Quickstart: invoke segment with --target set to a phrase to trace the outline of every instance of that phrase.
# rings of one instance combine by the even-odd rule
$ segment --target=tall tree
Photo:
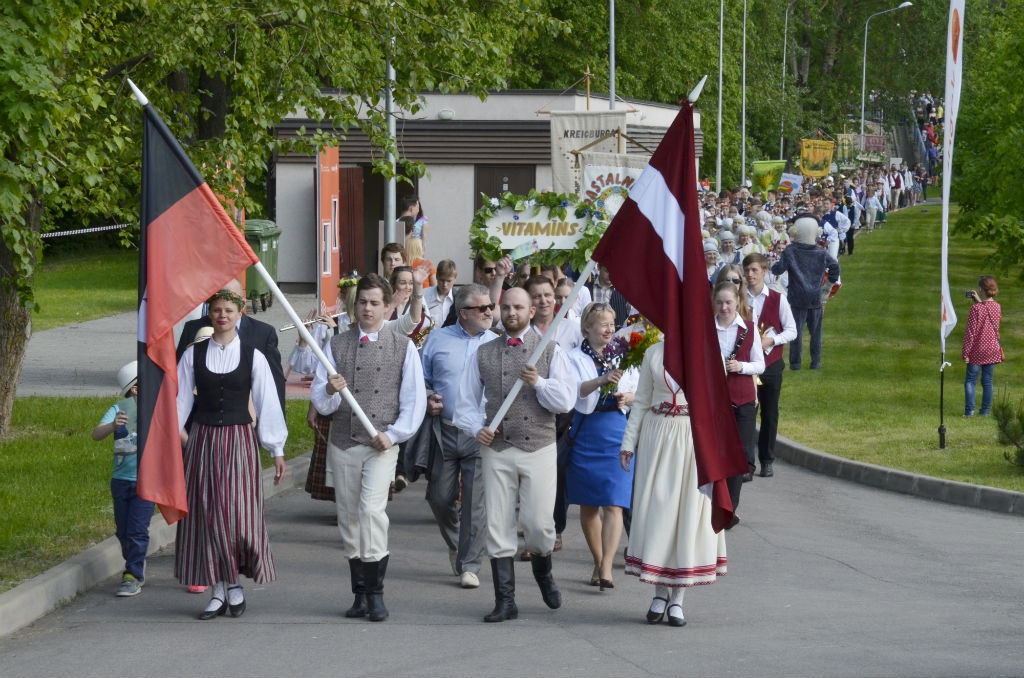
[[[381,151],[376,168],[387,172],[382,150],[389,148],[383,104],[386,59],[395,65],[394,97],[397,104],[416,110],[421,90],[462,91],[484,96],[488,90],[503,88],[513,44],[557,38],[563,25],[540,12],[538,0],[471,0],[459,4],[440,0],[365,0],[327,5],[299,0],[169,0],[158,2],[107,0],[52,0],[32,3],[4,3],[0,11],[0,227],[0,435],[8,431],[15,390],[31,329],[32,285],[41,233],[70,210],[79,218],[137,220],[140,114],[124,83],[130,76],[159,109],[214,188],[246,205],[245,185],[261,180],[270,153],[286,144],[272,133],[276,123],[297,108],[315,112],[334,127],[287,143],[313,149],[339,138],[358,124]]]

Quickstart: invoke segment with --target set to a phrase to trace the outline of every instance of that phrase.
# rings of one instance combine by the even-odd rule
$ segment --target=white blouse
[[[275,457],[283,456],[283,449],[288,431],[271,370],[265,356],[258,350],[253,350],[252,383],[251,392],[259,424],[257,431],[261,445]],[[182,430],[193,407],[195,383],[193,362],[194,346],[190,346],[183,354],[178,364],[178,391],[176,399],[179,425]],[[206,366],[209,371],[218,374],[227,374],[239,366],[241,342],[237,336],[225,347],[210,339],[206,357]]]

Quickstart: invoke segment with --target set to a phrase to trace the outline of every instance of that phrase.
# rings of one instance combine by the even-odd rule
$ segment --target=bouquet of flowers
[[[605,346],[602,353],[604,358],[609,362],[613,369],[625,371],[631,368],[639,368],[648,349],[661,340],[661,333],[654,325],[647,324],[643,332],[637,331],[631,331],[628,337],[618,334]],[[602,386],[601,391],[602,396],[613,393],[618,385],[614,383],[609,383]]]

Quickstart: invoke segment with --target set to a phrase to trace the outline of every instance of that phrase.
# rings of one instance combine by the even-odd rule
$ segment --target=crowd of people
[[[725,533],[711,527],[711,498],[699,488],[686,396],[663,367],[663,343],[653,344],[638,368],[621,369],[608,350],[617,338],[646,327],[646,321],[615,287],[604,265],[588,280],[542,350],[538,348],[574,288],[565,267],[473,259],[473,282],[456,288],[455,261],[430,262],[422,250],[428,224],[415,200],[409,207],[406,242],[387,244],[380,252],[381,272],[341,280],[341,307],[310,315],[311,334],[327,361],[301,339],[282,362],[274,328],[245,316],[242,288],[235,280],[209,299],[209,316],[186,324],[178,344],[178,402],[189,513],[178,525],[175,576],[193,591],[211,590],[200,619],[242,615],[246,607],[240,576],[265,584],[277,576],[263,515],[258,446],[272,452],[277,483],[285,474],[284,371],[305,375],[311,386],[307,422],[314,435],[306,490],[313,499],[333,502],[354,601],[343,615],[381,622],[389,617],[383,593],[390,556],[388,501],[424,476],[427,499],[461,587],[478,588],[485,560],[490,564],[495,607],[483,620],[497,623],[517,618],[515,560],[528,561],[546,607],[560,608],[563,597],[554,577],[554,554],[561,549],[570,505],[579,505],[580,528],[593,559],[593,570],[580,576],[602,592],[615,589],[613,566],[625,531],[625,572],[654,587],[645,620],[684,626],[683,593],[687,587],[712,583],[727,571]],[[727,481],[735,511],[744,482],[772,476],[786,344],[791,370],[802,369],[804,330],[810,334],[810,369],[822,368],[822,307],[840,285],[839,255],[853,255],[853,233],[871,225],[871,201],[887,197],[864,190],[881,172],[825,180],[797,199],[770,193],[764,202],[744,189],[703,196],[702,211],[708,282],[726,384],[748,471]],[[995,280],[984,276],[975,295],[963,354],[968,368],[965,416],[974,414],[974,380],[983,378],[982,416],[990,410],[992,365],[1000,360]],[[111,486],[126,565],[118,595],[135,595],[142,589],[147,533],[139,527],[153,506],[134,497],[134,449],[121,455]],[[115,434],[115,452],[135,442],[120,442],[134,426],[135,366],[129,364],[118,376],[122,397],[92,433],[96,441]],[[889,205],[899,204],[899,193],[888,192]]]

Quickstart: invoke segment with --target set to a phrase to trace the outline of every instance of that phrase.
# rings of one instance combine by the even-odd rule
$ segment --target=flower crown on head
[[[339,289],[344,289],[356,286],[360,280],[358,273],[354,271],[352,275],[343,277],[338,281],[337,285]]]
[[[226,289],[221,289],[210,297],[207,301],[208,305],[219,299],[227,300],[235,304],[240,309],[245,308],[245,300],[237,294]]]

